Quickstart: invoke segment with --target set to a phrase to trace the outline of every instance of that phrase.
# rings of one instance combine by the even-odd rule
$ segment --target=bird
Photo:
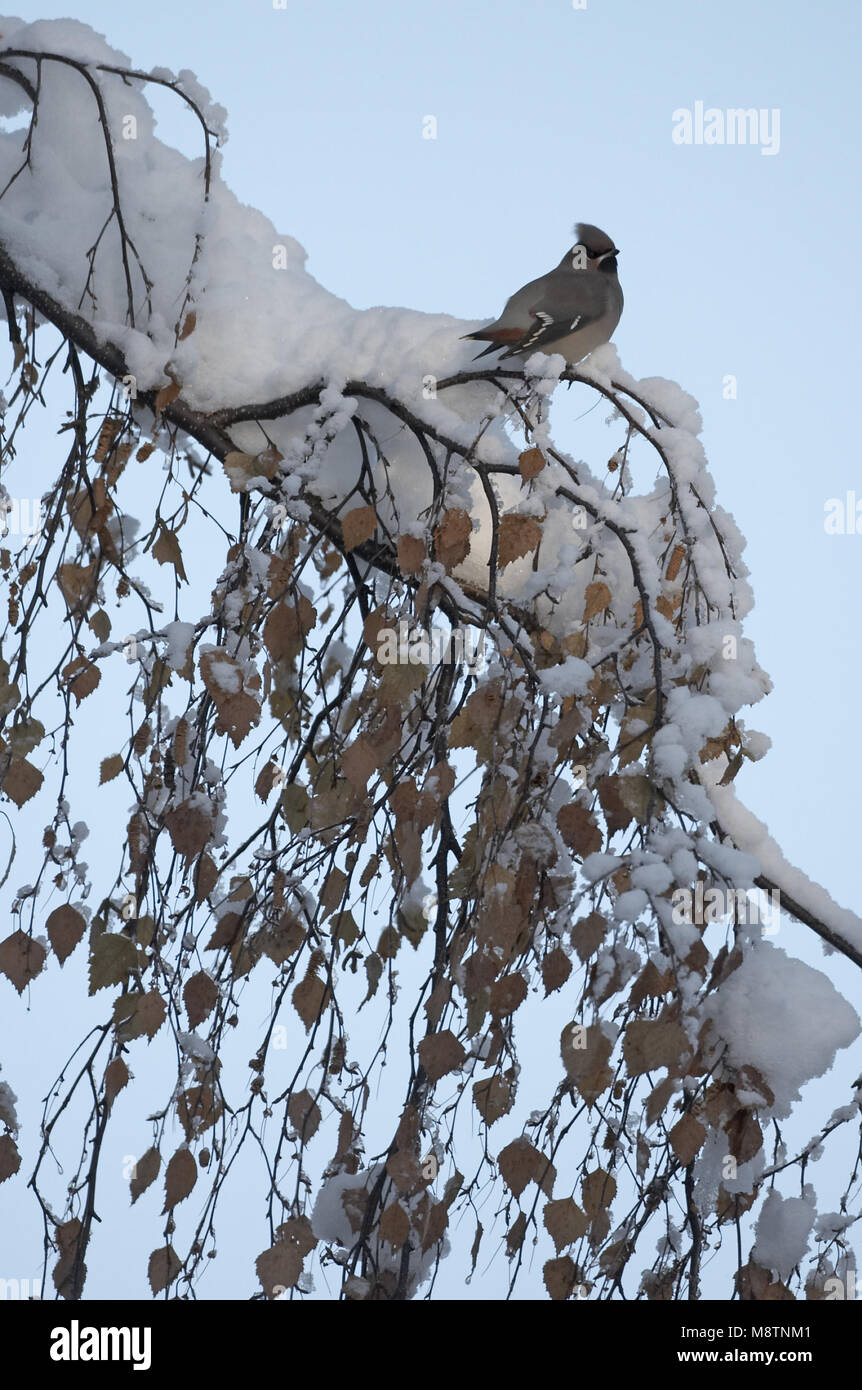
[[[490,343],[473,360],[504,348],[501,360],[531,351],[562,354],[568,364],[578,362],[597,347],[609,341],[620,319],[623,307],[623,294],[617,275],[618,248],[604,232],[591,224],[577,223],[573,229],[578,240],[552,271],[525,285],[509,298],[500,317],[494,322],[462,337]]]

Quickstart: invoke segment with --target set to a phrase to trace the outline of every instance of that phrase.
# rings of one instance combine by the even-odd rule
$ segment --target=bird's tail
[[[498,350],[505,345],[493,341],[473,358],[474,361],[486,355]],[[477,331],[465,335],[461,335],[462,340],[487,341],[482,331]]]

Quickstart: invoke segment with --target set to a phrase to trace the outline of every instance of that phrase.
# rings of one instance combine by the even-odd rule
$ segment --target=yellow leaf
[[[607,608],[611,600],[611,592],[607,585],[600,581],[595,581],[587,586],[585,597],[585,608],[583,621],[587,622],[597,614]]]

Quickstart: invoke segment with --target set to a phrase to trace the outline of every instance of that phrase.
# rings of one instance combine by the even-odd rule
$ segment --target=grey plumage
[[[469,339],[490,343],[476,358],[503,349],[502,359],[533,351],[560,352],[569,363],[579,361],[596,347],[610,340],[622,314],[623,294],[617,276],[616,258],[618,251],[606,234],[590,224],[577,224],[574,231],[579,240],[566,254],[555,269],[524,286],[509,298],[500,317],[493,323],[464,336]]]

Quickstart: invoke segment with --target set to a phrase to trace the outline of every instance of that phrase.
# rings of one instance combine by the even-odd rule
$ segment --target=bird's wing
[[[559,340],[584,329],[604,316],[609,308],[609,286],[604,277],[593,272],[568,270],[546,276],[541,297],[528,308],[532,320],[519,341],[510,342],[505,356],[519,354],[530,348],[541,350]]]
[[[491,346],[478,356],[494,351],[500,347],[518,342],[532,327],[533,321],[531,307],[534,302],[543,297],[545,281],[551,277],[543,276],[523,286],[508,299],[499,318],[482,328],[463,336],[467,339],[490,342]]]

